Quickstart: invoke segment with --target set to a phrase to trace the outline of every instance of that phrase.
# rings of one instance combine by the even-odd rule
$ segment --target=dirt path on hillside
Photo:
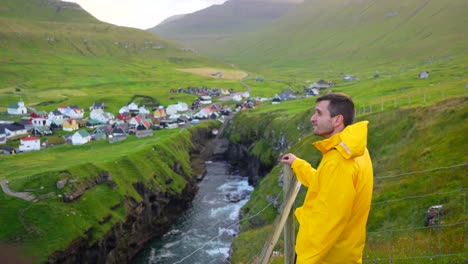
[[[10,190],[9,186],[7,181],[2,181],[1,180],[0,185],[3,191],[6,195],[17,197],[23,199],[23,200],[32,201],[36,198],[35,196],[29,193],[25,192],[18,192]]]

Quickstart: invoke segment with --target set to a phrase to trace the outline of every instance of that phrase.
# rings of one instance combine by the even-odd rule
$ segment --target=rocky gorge
[[[75,240],[64,250],[55,252],[49,256],[47,263],[129,263],[148,242],[164,235],[180,215],[191,206],[192,201],[198,190],[197,184],[203,177],[206,172],[205,161],[210,160],[228,160],[234,169],[239,170],[239,174],[249,178],[249,184],[254,186],[269,168],[263,165],[257,157],[249,154],[247,145],[229,143],[228,140],[212,134],[210,129],[197,129],[192,132],[191,140],[193,144],[189,151],[190,163],[192,175],[185,175],[178,160],[170,167],[173,172],[183,176],[187,183],[182,192],[174,194],[150,187],[141,182],[134,183],[133,187],[143,199],[139,202],[130,196],[126,196],[121,203],[115,205],[110,209],[115,210],[125,208],[127,212],[125,221],[114,224],[107,233],[98,239],[94,239],[93,230],[89,230]],[[110,215],[98,222],[104,226],[112,216]],[[75,191],[81,194],[93,186],[84,185],[83,189]],[[112,177],[108,172],[103,173],[113,186],[115,183],[111,181]],[[167,179],[165,183],[170,183],[171,179]],[[104,182],[96,180],[97,184]],[[102,179],[102,175],[96,177]]]

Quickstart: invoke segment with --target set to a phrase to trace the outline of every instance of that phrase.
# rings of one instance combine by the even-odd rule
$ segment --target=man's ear
[[[337,127],[341,125],[344,125],[344,119],[343,115],[337,115],[334,122],[334,126]]]

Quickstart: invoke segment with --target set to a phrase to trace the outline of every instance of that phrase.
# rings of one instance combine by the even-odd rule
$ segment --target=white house
[[[212,102],[212,98],[209,96],[200,96],[200,103],[203,104],[211,104]]]
[[[11,123],[2,125],[4,129],[7,139],[11,138],[16,136],[25,135],[28,133],[27,130],[24,125],[21,124],[17,122],[13,122],[15,123]]]
[[[76,132],[75,132],[71,138],[72,144],[73,145],[80,145],[85,144],[91,141],[91,135],[85,130],[80,130]]]
[[[34,136],[29,136],[24,138],[23,138],[20,140],[19,151],[24,152],[39,150],[40,150],[40,139]]]
[[[427,71],[423,71],[418,74],[418,78],[422,79],[429,78],[429,72]]]
[[[84,113],[86,112],[84,111],[85,110],[75,106],[71,106],[65,107],[66,106],[62,106],[58,108],[58,111],[64,115],[65,116],[72,118],[79,119],[84,117]]]
[[[17,102],[19,103],[13,103],[9,104],[7,110],[8,114],[16,115],[20,115],[28,113],[24,103],[22,99],[21,99]]]
[[[90,107],[89,108],[90,112],[91,111],[95,109],[100,109],[104,110],[105,106],[105,104],[100,102],[94,102],[92,106]]]
[[[98,120],[101,123],[105,124],[114,119],[115,119],[115,116],[111,113],[107,112],[103,112],[105,111],[101,109],[93,109],[90,113],[90,119]]]
[[[57,110],[53,110],[55,111],[50,112],[48,116],[48,118],[50,121],[57,120],[62,120],[64,119],[64,115],[59,111]]]
[[[331,84],[329,82],[322,80],[317,81],[319,82],[314,82],[311,86],[310,88],[327,89],[331,87]]]
[[[128,113],[130,112],[130,110],[128,106],[123,106],[121,109],[120,107],[119,114]]]
[[[144,106],[140,106],[142,107],[139,107],[138,111],[139,115],[147,115],[151,112]]]
[[[166,114],[169,115],[177,114],[179,112],[184,112],[188,111],[188,106],[187,104],[182,102],[178,102],[177,104],[169,105],[166,109]]]
[[[240,102],[242,99],[242,95],[239,93],[235,93],[237,94],[234,94],[232,99],[237,102]]]
[[[129,104],[128,107],[129,111],[136,111],[134,112],[138,111],[138,105],[133,102]]]

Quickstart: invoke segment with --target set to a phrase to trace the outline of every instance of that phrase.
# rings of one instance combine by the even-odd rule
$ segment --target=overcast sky
[[[200,10],[215,4],[222,4],[228,0],[67,0],[65,1],[78,3],[81,7],[98,19],[105,22],[117,25],[143,29],[147,29],[155,26],[168,17],[175,15],[190,13]]]

